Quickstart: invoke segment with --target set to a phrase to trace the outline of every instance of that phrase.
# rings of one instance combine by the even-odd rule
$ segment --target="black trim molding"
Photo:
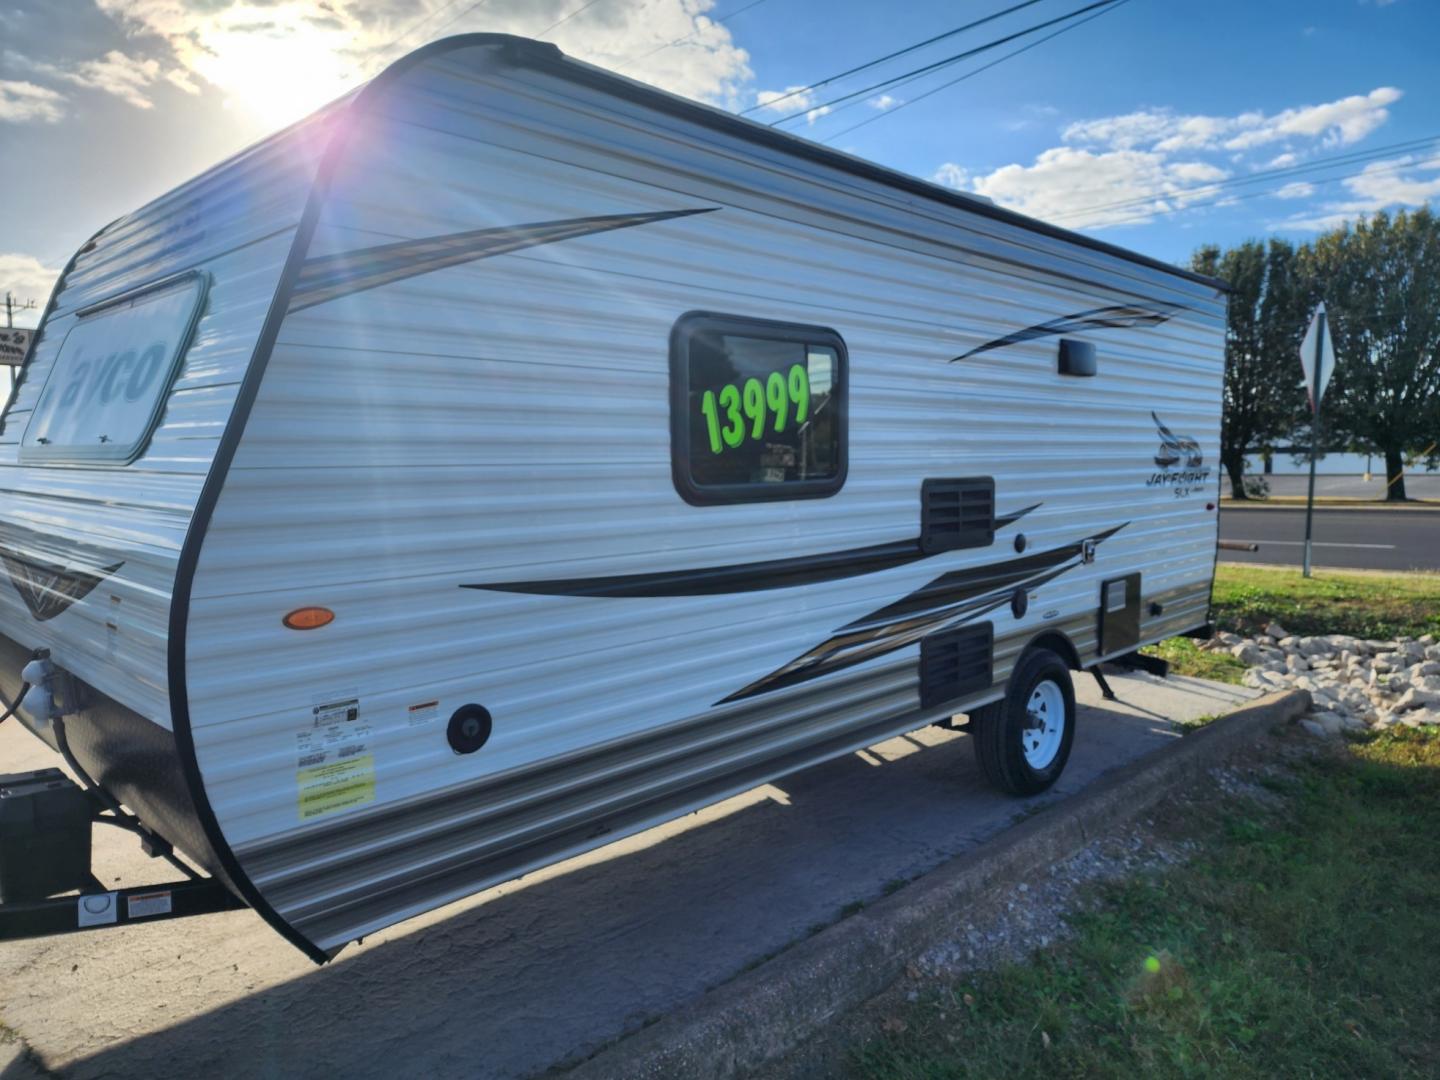
[[[1025,328],[989,341],[953,358],[950,362],[958,362],[988,351],[1044,337],[1073,333],[1089,329],[1123,329],[1161,325],[1180,311],[1185,310],[1184,305],[1154,301],[1147,306],[1138,303],[1101,307],[1063,316]]]

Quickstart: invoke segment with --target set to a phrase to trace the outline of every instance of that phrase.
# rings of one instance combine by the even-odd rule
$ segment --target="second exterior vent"
[[[993,651],[993,625],[986,622],[932,635],[922,639],[920,651],[920,696],[922,709],[937,707],[971,694],[989,689],[992,683]]]
[[[987,546],[994,542],[994,481],[991,476],[953,479],[928,479],[922,482],[921,547],[926,553]]]

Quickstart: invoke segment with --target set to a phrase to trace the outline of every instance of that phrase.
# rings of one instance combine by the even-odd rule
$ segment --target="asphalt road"
[[[1317,566],[1385,570],[1440,570],[1440,512],[1424,510],[1336,509],[1317,507],[1314,515],[1313,538],[1313,563]],[[1261,549],[1255,553],[1220,551],[1221,561],[1302,565],[1305,528],[1305,508],[1245,508],[1227,504],[1220,514],[1221,539],[1258,542]]]
[[[1225,712],[1256,692],[1193,679],[1111,675],[1120,702],[1103,702],[1088,675],[1075,680],[1080,712],[1073,756],[1057,789],[1038,800],[1012,800],[984,787],[966,736],[930,727],[794,775],[678,821],[374,935],[318,970],[248,911],[0,945],[0,1078],[33,1078],[2,1035],[11,1028],[66,1080],[197,1076],[386,1079],[397,1076],[529,1077],[580,1057],[686,1003],[837,918],[848,905],[867,901],[1002,832],[1036,802],[1062,799],[1178,734],[1167,721]],[[96,828],[96,867],[104,879],[137,883],[158,872],[126,833]],[[43,744],[14,723],[0,726],[0,759],[10,772],[55,763]]]

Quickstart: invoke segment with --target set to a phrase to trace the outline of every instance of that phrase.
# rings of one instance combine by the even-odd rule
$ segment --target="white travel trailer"
[[[0,843],[0,934],[42,933],[248,904],[317,961],[374,930],[816,762],[921,726],[967,715],[986,775],[1019,794],[1048,786],[1064,767],[1075,725],[1070,674],[1206,625],[1216,546],[1224,285],[569,60],[551,45],[499,35],[466,35],[419,49],[354,94],[99,231],[65,267],[3,418],[0,440],[0,688],[23,722],[83,774],[86,794],[54,776],[9,778],[13,807],[55,803],[52,820],[115,819],[212,876],[172,890],[98,890],[79,855],[17,862],[38,825]]]

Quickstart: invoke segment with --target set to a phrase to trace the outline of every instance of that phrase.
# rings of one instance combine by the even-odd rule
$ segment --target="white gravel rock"
[[[1428,709],[1440,705],[1440,693],[1411,686],[1399,699],[1394,706],[1395,711],[1402,711],[1423,708]]]
[[[1209,647],[1226,650],[1248,666],[1241,681],[1247,686],[1267,692],[1293,687],[1309,691],[1313,701],[1311,715],[1300,722],[1313,734],[1328,737],[1372,727],[1440,725],[1440,641],[1432,634],[1420,639],[1367,640],[1339,634],[1296,637],[1273,621],[1253,640],[1230,634],[1216,634]]]

